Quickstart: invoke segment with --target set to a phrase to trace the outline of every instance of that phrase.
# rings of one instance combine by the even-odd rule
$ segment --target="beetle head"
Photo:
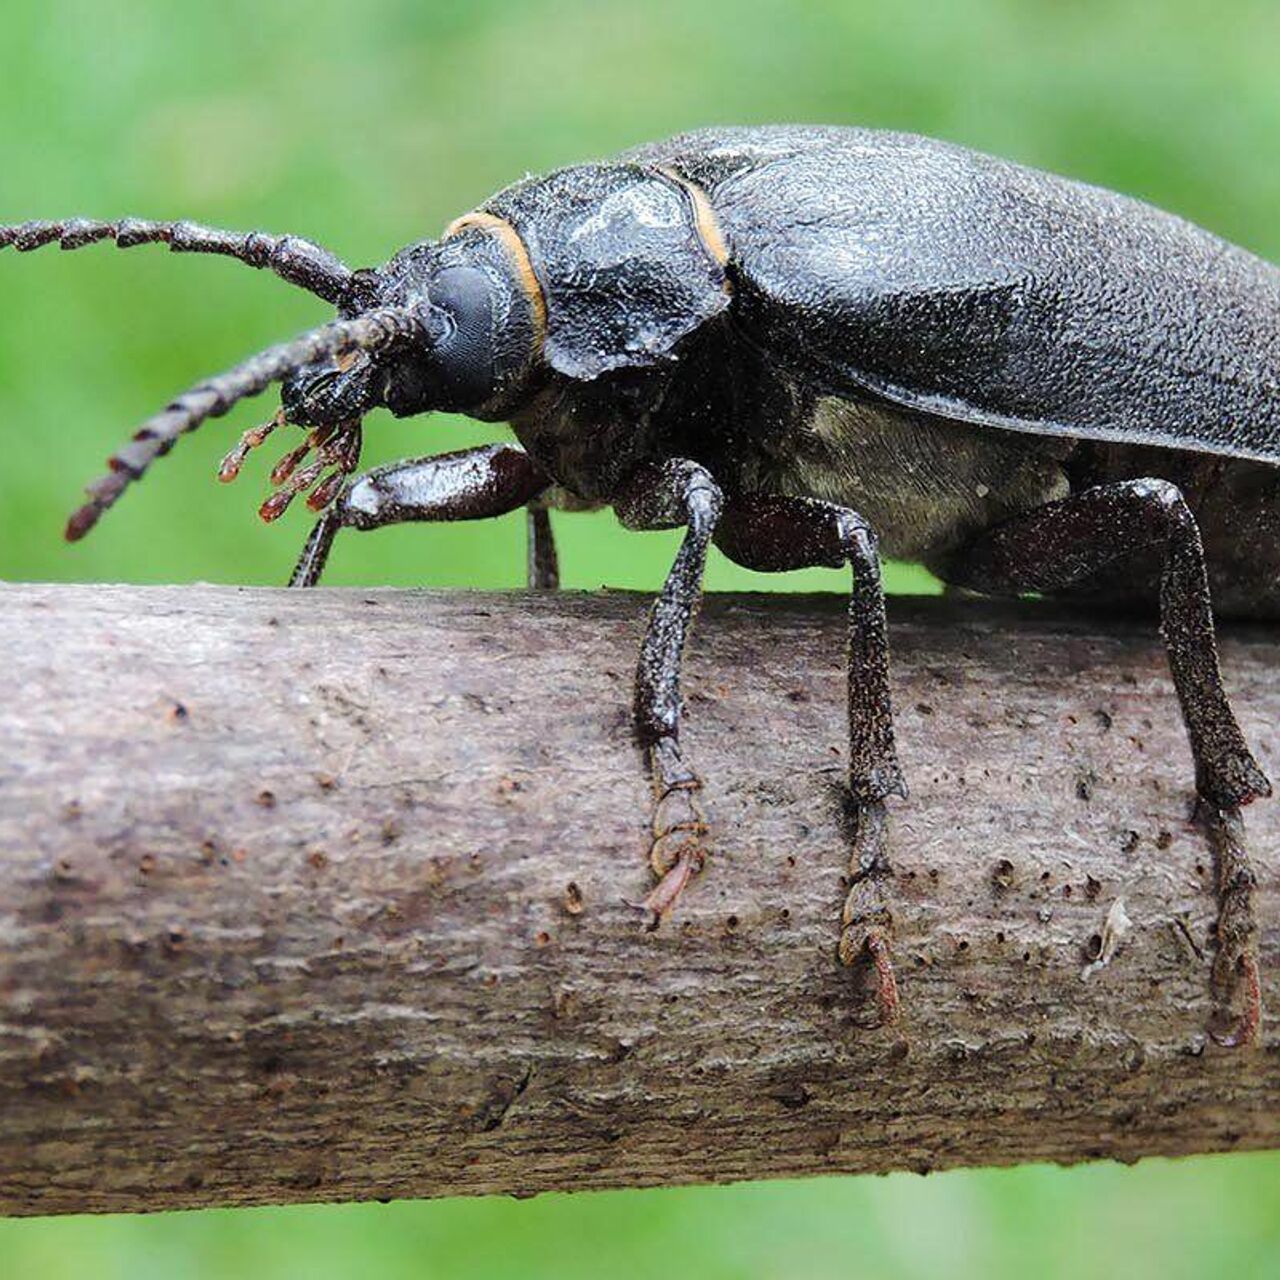
[[[348,316],[376,308],[398,307],[417,312],[424,321],[417,337],[375,353],[353,351],[302,366],[283,381],[281,398],[285,421],[307,426],[325,426],[361,416],[375,407],[385,407],[400,418],[437,410],[460,412],[487,418],[503,417],[519,396],[531,368],[537,324],[534,301],[495,237],[480,228],[467,228],[444,240],[410,246],[380,270],[355,273],[354,301],[346,308]]]
[[[67,537],[80,539],[135,480],[183,434],[276,383],[282,384],[281,410],[270,422],[247,432],[221,463],[221,479],[234,480],[248,452],[287,423],[311,429],[304,443],[285,456],[271,473],[277,490],[260,508],[264,520],[278,517],[301,490],[313,488],[307,505],[318,511],[332,501],[359,460],[362,416],[381,405],[400,417],[437,409],[458,411],[489,420],[503,419],[525,393],[534,363],[540,319],[535,306],[541,297],[531,290],[497,237],[486,228],[464,227],[443,240],[412,245],[380,269],[352,271],[337,264],[321,296],[338,299],[339,318],[292,341],[267,350],[177,397],[109,458],[110,471],[88,487],[89,500],[72,515]]]
[[[281,404],[285,421],[293,424],[317,427],[331,425],[362,416],[377,404],[376,371],[371,360],[356,353],[347,353],[342,356],[302,367],[285,379],[281,388]]]
[[[540,319],[536,309],[542,299],[532,292],[500,238],[481,226],[465,226],[443,240],[409,247],[380,271],[382,285],[377,305],[422,308],[426,319],[423,341],[386,352],[372,377],[378,401],[399,418],[436,410],[459,412],[490,421],[506,418],[525,393],[534,365]]]

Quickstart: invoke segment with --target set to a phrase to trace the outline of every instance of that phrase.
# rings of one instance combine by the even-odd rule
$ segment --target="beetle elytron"
[[[303,489],[320,515],[291,581],[314,585],[338,530],[492,516],[529,505],[533,580],[550,586],[556,570],[545,507],[610,505],[629,528],[684,527],[687,533],[653,611],[639,661],[634,716],[652,768],[655,921],[703,865],[707,832],[696,773],[679,739],[679,666],[710,542],[754,570],[851,565],[849,728],[855,839],[839,957],[875,961],[884,1016],[896,1008],[884,898],[886,797],[907,794],[895,751],[878,549],[925,564],[946,582],[988,594],[1039,592],[1099,600],[1158,594],[1164,638],[1194,757],[1201,816],[1236,872],[1221,885],[1216,987],[1245,992],[1232,1043],[1252,1038],[1259,1024],[1258,980],[1239,807],[1271,791],[1231,712],[1218,669],[1208,579],[1220,614],[1280,618],[1280,270],[1184,221],[1131,199],[920,137],[842,128],[767,127],[703,131],[518,183],[376,269],[351,271],[326,251],[298,238],[232,234],[183,223],[64,221],[0,227],[0,248],[162,242],[175,251],[223,253],[272,272],[336,305],[340,318],[183,393],[119,450],[66,531],[75,540],[182,434],[279,381],[283,406],[272,423],[247,433],[222,466],[225,479],[275,427],[309,427],[307,442],[280,462],[263,516],[272,519]],[[362,416],[379,405],[402,417],[441,408],[511,425],[519,442],[383,466],[355,479]]]

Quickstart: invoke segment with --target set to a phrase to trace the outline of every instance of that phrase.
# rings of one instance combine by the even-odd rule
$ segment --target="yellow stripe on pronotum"
[[[726,265],[730,257],[728,248],[715,213],[706,194],[702,188],[684,177],[674,169],[665,166],[658,169],[662,174],[684,190],[689,197],[695,213],[695,226],[700,239],[715,262],[722,267]],[[728,292],[731,286],[726,278],[725,288]]]
[[[497,235],[516,265],[518,278],[531,306],[535,333],[535,349],[541,349],[546,334],[547,308],[545,296],[532,264],[527,247],[517,231],[508,221],[486,211],[472,211],[453,220],[445,229],[443,235],[447,238],[467,229],[474,228],[489,230]],[[729,250],[713,208],[701,187],[685,178],[673,169],[662,167],[658,171],[685,192],[693,208],[696,232],[710,256],[722,268],[729,261]],[[727,293],[732,289],[727,277],[724,286]]]

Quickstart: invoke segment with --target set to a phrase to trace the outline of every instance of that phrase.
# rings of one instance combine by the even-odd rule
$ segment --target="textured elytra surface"
[[[847,393],[867,388],[898,403],[946,418],[1084,439],[1170,445],[1275,461],[1280,455],[1280,418],[1274,389],[1280,369],[1280,342],[1272,319],[1280,305],[1280,270],[1187,221],[1132,198],[932,139],[867,129],[765,126],[701,130],[638,148],[627,157],[645,164],[673,166],[704,187],[730,247],[735,276],[743,286],[738,319],[774,356]]]
[[[0,1203],[15,1213],[552,1189],[1275,1146],[1280,1128],[1277,806],[1251,807],[1266,1021],[1256,1050],[1226,1052],[1207,1038],[1212,866],[1189,814],[1190,761],[1154,627],[1073,620],[1054,610],[895,600],[890,621],[902,761],[914,794],[894,807],[893,898],[904,1021],[878,1030],[864,985],[832,959],[842,890],[843,616],[838,600],[709,598],[687,664],[685,742],[705,777],[718,855],[657,934],[627,904],[647,892],[645,776],[629,732],[630,679],[646,605],[639,598],[11,587],[0,590],[0,634],[11,674],[0,729]],[[1276,644],[1262,630],[1226,634],[1223,663],[1248,738],[1276,772]],[[1117,898],[1133,925],[1108,967],[1082,978]]]

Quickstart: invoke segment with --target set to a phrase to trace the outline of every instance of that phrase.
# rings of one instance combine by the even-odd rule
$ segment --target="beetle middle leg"
[[[551,483],[519,446],[498,444],[387,465],[371,470],[353,481],[313,527],[289,582],[292,587],[316,586],[325,568],[334,538],[342,528],[368,530],[405,522],[480,519],[504,515],[534,501]],[[539,529],[531,511],[530,586],[556,585],[545,581],[548,567],[554,572],[555,556],[545,510],[540,510],[545,525]]]
[[[559,585],[559,573],[558,560],[547,504],[541,498],[535,498],[527,504],[527,584],[530,590],[556,590]]]
[[[637,669],[634,705],[635,731],[649,759],[654,794],[650,863],[659,882],[646,900],[655,928],[705,862],[708,825],[698,797],[703,784],[679,745],[680,669],[685,642],[699,601],[707,553],[723,504],[722,493],[708,472],[693,462],[678,459],[638,469],[613,504],[621,522],[630,529],[686,528],[687,532],[650,615]]]
[[[1245,1009],[1234,1031],[1219,1037],[1226,1044],[1253,1040],[1261,1017],[1251,896],[1254,878],[1244,846],[1240,806],[1271,793],[1271,785],[1248,748],[1227,697],[1220,672],[1203,547],[1195,518],[1176,485],[1161,479],[1136,479],[1091,488],[1013,519],[984,534],[948,562],[942,571],[949,581],[989,594],[1062,591],[1083,583],[1123,559],[1153,548],[1161,553],[1160,626],[1194,759],[1200,816],[1218,862],[1218,915],[1214,987],[1226,1003],[1238,982],[1245,987]]]
[[[908,794],[896,753],[888,673],[887,629],[877,539],[865,520],[853,511],[814,499],[748,494],[730,499],[715,542],[733,561],[758,571],[773,572],[812,567],[852,567],[853,578],[848,615],[848,673],[847,702],[849,745],[848,787],[853,806],[853,849],[850,861],[850,885],[843,909],[838,955],[845,966],[868,962],[875,974],[880,1021],[887,1025],[898,1019],[898,992],[890,955],[893,920],[884,892],[889,874],[886,797]]]

